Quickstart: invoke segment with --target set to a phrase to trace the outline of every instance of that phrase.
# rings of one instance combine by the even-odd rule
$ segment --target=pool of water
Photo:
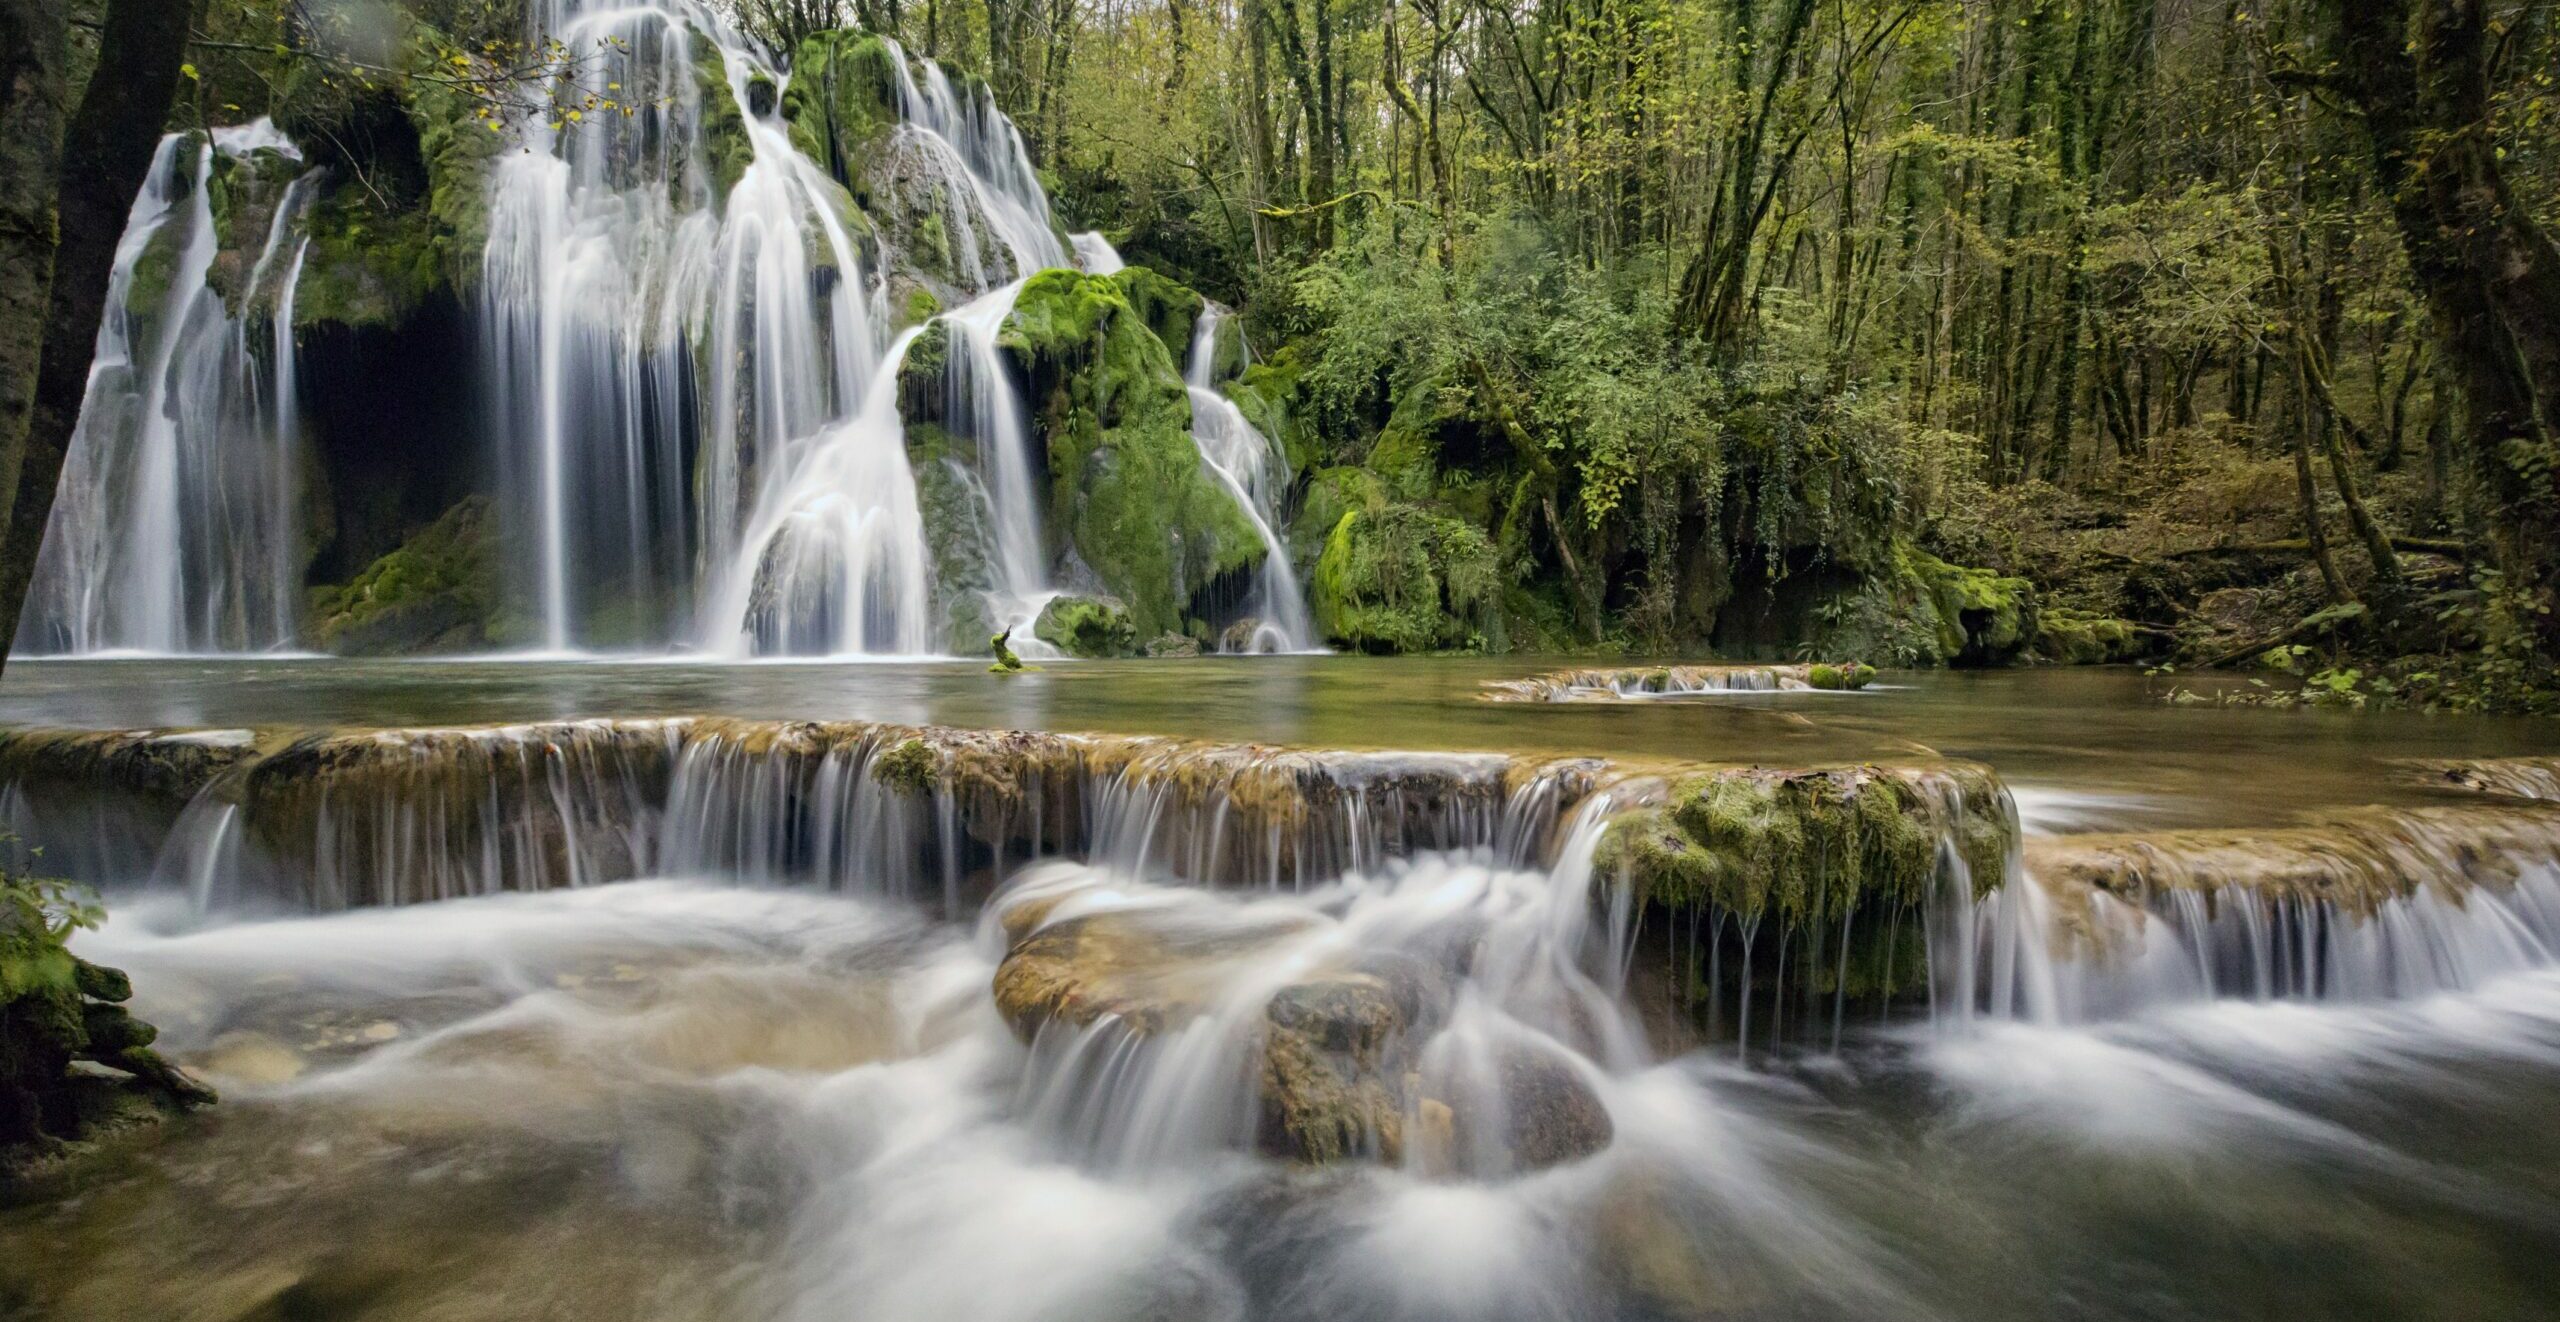
[[[2173,684],[2244,686],[2246,679],[2168,680],[2114,668],[1889,673],[1862,693],[1795,691],[1548,704],[1483,702],[1483,685],[1577,663],[1533,658],[1284,657],[1050,663],[1039,671],[999,677],[968,661],[734,664],[588,661],[109,660],[12,662],[0,687],[0,722],[76,726],[416,725],[695,714],[1184,736],[1208,740],[1341,748],[1528,751],[1781,765],[1944,756],[1989,762],[2020,792],[2027,809],[2078,826],[2267,825],[2322,806],[2426,798],[2400,770],[2411,759],[2560,753],[2560,720],[2181,706],[2163,700]]]

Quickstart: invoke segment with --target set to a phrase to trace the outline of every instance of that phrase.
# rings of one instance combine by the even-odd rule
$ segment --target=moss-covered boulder
[[[1047,476],[1045,526],[1055,551],[1072,551],[1107,591],[1125,601],[1140,637],[1182,631],[1186,620],[1205,613],[1203,602],[1246,581],[1266,552],[1249,516],[1226,487],[1206,471],[1190,434],[1190,403],[1170,352],[1110,278],[1052,269],[1026,281],[998,341],[1021,372]]]
[[[123,973],[82,960],[68,949],[67,937],[91,919],[75,896],[57,886],[0,874],[0,1181],[104,1129],[166,1109],[210,1103],[214,1093],[168,1064],[151,1048],[157,1031],[122,1008],[132,989]],[[75,1067],[82,1061],[116,1073],[103,1077]]]
[[[1857,662],[1839,664],[1817,663],[1806,667],[1806,683],[1814,689],[1829,691],[1855,691],[1865,688],[1873,679],[1876,672],[1873,667]]]
[[[1595,874],[1604,886],[1625,886],[1634,902],[1665,911],[1676,926],[1696,919],[1714,947],[1730,947],[1721,960],[1705,955],[1675,976],[1675,986],[1696,1001],[1764,982],[1763,993],[1838,995],[1889,1000],[1917,995],[1928,985],[1925,946],[1909,928],[1943,885],[1968,884],[1977,898],[2001,884],[2019,836],[2008,794],[1988,768],[1964,762],[1920,767],[1859,766],[1821,769],[1736,768],[1696,773],[1671,783],[1659,801],[1614,818],[1601,842]],[[1806,948],[1817,941],[1826,947],[1821,959],[1808,959]],[[1963,866],[1960,874],[1941,866],[1949,856]]]
[[[1089,658],[1123,657],[1137,652],[1138,630],[1125,605],[1115,598],[1060,595],[1046,604],[1034,624],[1033,635],[1071,656]]]
[[[496,555],[496,521],[486,498],[474,495],[342,586],[315,589],[307,612],[313,642],[321,649],[347,655],[376,655],[468,650],[488,646],[497,634],[500,593]]]
[[[1144,266],[1129,266],[1107,277],[1118,287],[1132,308],[1168,350],[1178,368],[1186,370],[1197,321],[1207,302],[1199,293],[1173,279]]]
[[[1471,524],[1410,504],[1390,503],[1376,509],[1347,511],[1333,526],[1311,576],[1310,602],[1317,627],[1334,645],[1367,652],[1418,652],[1479,644],[1501,587],[1498,554],[1488,538]]]
[[[1942,659],[1951,664],[1995,665],[2014,659],[2036,637],[2038,614],[2033,585],[2024,578],[2002,575],[1990,570],[1953,565],[1907,543],[1897,543],[1894,552],[1901,588],[1934,626]]]
[[[2049,606],[2039,609],[2031,651],[2036,659],[2055,664],[2098,664],[2126,660],[2140,654],[2141,636],[2133,622],[2106,615],[2064,607]]]

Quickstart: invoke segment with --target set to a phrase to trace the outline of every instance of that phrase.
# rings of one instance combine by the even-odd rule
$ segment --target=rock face
[[[489,647],[503,636],[498,621],[500,594],[495,518],[485,497],[473,496],[459,504],[342,586],[316,590],[309,605],[308,626],[313,642],[321,649],[346,655],[399,655],[465,651]]]

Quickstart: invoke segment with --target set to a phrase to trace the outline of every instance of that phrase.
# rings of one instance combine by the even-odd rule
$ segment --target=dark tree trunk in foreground
[[[172,107],[191,24],[194,0],[110,0],[101,26],[98,64],[62,137],[53,209],[59,223],[30,416],[0,541],[0,663],[5,663],[51,510],[65,453],[81,408],[117,244]],[[48,0],[0,0],[13,7]]]
[[[58,233],[54,206],[63,123],[69,105],[64,69],[67,54],[66,0],[0,0],[0,493],[13,490],[23,454],[41,355]],[[0,529],[5,527],[6,505],[0,503]]]
[[[2560,490],[2555,490],[2551,417],[2560,411],[2560,251],[2518,206],[2501,170],[2490,134],[2486,7],[2482,0],[2325,0],[2337,44],[2339,82],[2362,114],[2378,178],[2388,193],[2408,263],[2423,291],[2451,374],[2461,385],[2466,415],[2456,444],[2478,483],[2501,567],[2547,604],[2560,605]],[[2560,652],[2560,613],[2544,616],[2544,650]]]

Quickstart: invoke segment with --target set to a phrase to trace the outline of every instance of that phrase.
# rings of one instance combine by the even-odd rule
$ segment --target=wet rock
[[[1255,617],[1245,617],[1232,622],[1220,633],[1218,650],[1225,653],[1240,654],[1254,652],[1256,635],[1263,627],[1263,621]]]
[[[1137,649],[1138,631],[1125,603],[1114,597],[1059,595],[1044,607],[1033,626],[1034,635],[1071,656],[1086,658],[1108,658],[1132,655]]]
[[[2072,914],[2086,907],[2090,892],[2103,892],[2138,906],[2164,892],[2217,893],[2267,903],[2283,900],[2323,907],[2343,917],[2368,918],[2386,902],[2432,888],[2456,895],[2475,887],[2512,887],[2524,866],[2560,864],[2560,805],[2521,801],[2508,804],[2433,808],[2364,807],[2318,814],[2299,826],[2268,828],[2041,836],[2026,841],[2026,870]]]
[[[1452,1106],[1452,1151],[1471,1161],[1477,1174],[1489,1170],[1520,1172],[1540,1170],[1584,1158],[1605,1149],[1614,1138],[1614,1122],[1576,1063],[1550,1048],[1513,1041],[1498,1048],[1491,1069],[1494,1095],[1477,1104]]]
[[[1397,999],[1380,979],[1363,974],[1345,974],[1283,988],[1266,1006],[1262,1046],[1260,1148],[1268,1155],[1320,1165],[1362,1155],[1393,1162],[1403,1159],[1406,1076],[1401,1048],[1410,1027]]]
[[[2411,778],[2425,785],[2504,797],[2537,800],[2560,800],[2560,758],[2518,757],[2415,761],[2406,764]]]
[[[1796,665],[1685,665],[1563,670],[1525,679],[1486,682],[1480,696],[1489,701],[1567,702],[1674,695],[1770,691],[1814,687],[1810,674],[1819,667]]]
[[[315,590],[308,615],[311,638],[320,649],[347,655],[409,655],[477,649],[492,644],[499,595],[496,554],[496,519],[485,496],[473,495],[343,585]]]
[[[1201,648],[1198,641],[1182,634],[1168,632],[1149,640],[1144,647],[1144,654],[1151,658],[1191,658],[1201,655]]]

